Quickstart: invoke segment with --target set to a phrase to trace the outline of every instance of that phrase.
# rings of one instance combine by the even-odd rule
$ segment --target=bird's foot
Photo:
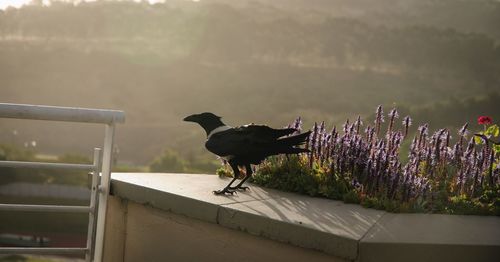
[[[236,187],[231,187],[228,189],[233,190],[245,190],[243,191],[249,190],[249,187],[245,186],[234,186]]]
[[[221,190],[217,190],[213,191],[213,194],[218,195],[223,195],[227,194],[234,195],[232,194],[236,193],[232,188],[228,187],[225,188]]]

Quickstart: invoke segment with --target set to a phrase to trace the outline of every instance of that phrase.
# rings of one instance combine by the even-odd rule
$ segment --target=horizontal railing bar
[[[54,106],[36,105],[20,104],[0,103],[0,118],[8,118],[25,119],[59,121],[93,123],[103,123],[107,124],[114,123],[123,123],[125,120],[125,114],[123,111],[102,109],[94,109],[71,107],[62,107]]]
[[[86,248],[52,248],[46,247],[48,248],[31,248],[11,247],[0,247],[0,254],[84,254],[86,253],[88,249]]]
[[[90,171],[95,169],[95,166],[91,164],[74,164],[60,163],[38,162],[13,161],[0,161],[0,167],[23,168],[49,169],[64,169],[81,170],[85,170]]]
[[[0,204],[0,211],[23,211],[46,212],[69,212],[88,213],[91,211],[91,207],[87,206],[68,206],[46,205],[35,205],[15,204]]]

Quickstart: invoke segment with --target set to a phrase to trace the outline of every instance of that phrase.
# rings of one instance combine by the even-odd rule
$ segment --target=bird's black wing
[[[293,133],[296,129],[275,129],[261,125],[248,125],[235,128],[214,134],[210,138],[206,143],[206,146],[208,150],[220,156],[226,156],[233,155],[231,156],[249,155],[262,154],[264,149],[265,150],[280,137],[289,134]]]
[[[253,125],[247,125],[239,127],[236,127],[235,130],[242,133],[242,134],[246,134],[257,137],[267,140],[275,140],[281,137],[292,134],[293,133],[298,130],[293,128],[279,129],[274,129],[270,127],[263,125],[257,125],[251,124]]]

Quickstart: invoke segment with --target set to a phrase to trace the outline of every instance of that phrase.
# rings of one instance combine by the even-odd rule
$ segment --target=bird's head
[[[197,123],[204,128],[208,135],[213,129],[224,125],[220,119],[222,118],[210,112],[204,112],[206,113],[194,114],[186,117],[182,120],[189,122],[193,122]]]
[[[216,121],[220,121],[221,117],[209,112],[204,112],[206,113],[194,114],[186,117],[182,120],[189,122],[193,122],[201,124],[202,123]]]

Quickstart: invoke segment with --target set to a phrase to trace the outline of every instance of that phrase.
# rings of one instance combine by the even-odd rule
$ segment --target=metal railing
[[[102,261],[104,234],[108,194],[110,185],[111,163],[115,124],[125,122],[125,116],[124,111],[95,109],[62,107],[16,104],[0,103],[0,118],[9,118],[39,120],[105,124],[103,152],[98,148],[94,149],[93,164],[76,164],[33,162],[7,161],[0,161],[0,167],[46,169],[91,170],[92,177],[90,201],[90,206],[29,205],[13,204],[0,204],[0,211],[22,211],[45,212],[81,212],[89,214],[86,248],[50,248],[0,247],[0,254],[85,254],[86,261]]]

